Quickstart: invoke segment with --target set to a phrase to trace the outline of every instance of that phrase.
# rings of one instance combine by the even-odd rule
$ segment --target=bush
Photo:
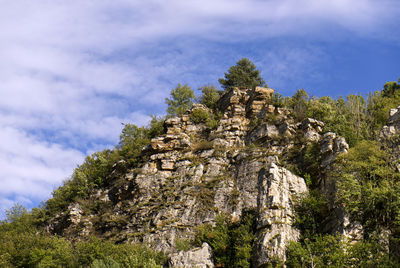
[[[72,267],[76,264],[75,259],[70,242],[60,237],[41,234],[39,229],[34,224],[35,221],[34,216],[19,207],[9,212],[8,220],[0,223],[0,265],[3,267]]]
[[[210,121],[210,116],[209,112],[203,109],[199,108],[200,109],[194,109],[190,115],[190,118],[193,123],[197,124],[202,123],[206,123],[209,119]]]
[[[200,88],[198,89],[202,91],[202,94],[199,99],[199,102],[207,107],[212,110],[216,110],[217,106],[217,103],[221,96],[222,92],[219,90],[213,85],[207,85]]]
[[[83,266],[92,265],[95,263],[102,265],[107,262],[113,265],[119,264],[122,267],[161,267],[165,263],[166,259],[165,255],[162,253],[156,252],[142,245],[136,244],[137,245],[129,244],[115,244],[110,241],[103,240],[93,237],[89,241],[78,243],[75,248],[75,253],[78,258],[79,264]]]
[[[18,217],[19,212],[12,215],[13,222],[4,221],[0,223],[0,266],[3,267],[138,267],[162,267],[166,260],[165,254],[156,252],[140,244],[135,245],[127,244],[115,244],[110,241],[101,240],[97,238],[90,238],[88,241],[78,242],[74,245],[69,241],[61,237],[42,234],[39,229],[35,227],[33,223],[32,214],[24,213]]]
[[[220,113],[216,113],[215,115],[211,114],[206,110],[200,108],[192,111],[191,115],[190,113],[190,118],[193,123],[197,124],[204,123],[210,129],[216,129],[218,126],[221,115]]]
[[[235,222],[231,221],[230,217],[225,215],[218,215],[216,218],[216,224],[214,228],[209,224],[203,225],[198,227],[195,243],[199,247],[203,242],[207,242],[213,249],[216,265],[219,267],[250,267],[250,263],[252,248],[255,236],[253,227],[254,229],[255,214],[250,211],[243,213],[242,218],[240,222]]]
[[[330,235],[316,235],[302,242],[290,242],[286,252],[287,256],[286,267],[352,267],[399,267],[399,261],[386,250],[388,249],[379,242],[379,238],[368,239],[354,243],[347,243],[343,237]]]
[[[312,240],[308,239],[302,244],[298,242],[290,242],[287,248],[287,259],[286,263],[287,267],[346,267],[345,262],[346,264],[347,257],[340,237],[329,235],[318,235],[314,236]]]
[[[175,238],[175,248],[179,251],[188,251],[192,247],[193,241],[192,241],[189,239],[181,239],[177,238],[176,240]]]
[[[112,172],[113,165],[121,158],[118,152],[114,150],[110,150],[106,149],[86,157],[85,162],[75,169],[71,179],[64,182],[62,186],[53,191],[53,197],[46,202],[45,209],[50,216],[63,211],[73,202],[74,202],[79,198],[83,199],[88,198],[89,194],[96,188],[104,186],[108,183],[107,179],[109,174]]]
[[[307,195],[301,198],[299,202],[296,203],[295,208],[295,219],[294,226],[300,230],[302,239],[309,238],[313,235],[323,232],[326,222],[331,212],[329,208],[329,204],[324,195],[320,194],[317,190],[313,190]]]

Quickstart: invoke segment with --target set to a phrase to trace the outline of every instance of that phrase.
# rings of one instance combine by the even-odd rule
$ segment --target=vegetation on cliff
[[[287,267],[345,267],[396,267],[400,262],[400,173],[390,147],[379,139],[379,133],[389,118],[389,110],[400,105],[400,85],[396,82],[387,82],[381,91],[376,91],[368,95],[367,99],[360,95],[350,95],[345,98],[319,97],[310,97],[304,89],[298,91],[291,97],[285,97],[275,93],[268,103],[262,103],[262,109],[270,106],[287,110],[289,114],[270,113],[262,118],[249,114],[248,133],[262,131],[256,128],[271,123],[289,121],[294,125],[301,126],[308,117],[324,123],[323,133],[333,132],[345,138],[351,147],[348,152],[339,156],[332,167],[322,170],[321,144],[315,141],[297,137],[273,135],[269,138],[274,146],[289,148],[279,160],[281,164],[306,180],[310,192],[299,200],[295,207],[294,226],[300,230],[300,239],[287,245],[286,262]],[[166,257],[163,253],[147,248],[153,244],[141,241],[142,233],[128,233],[138,243],[130,244],[112,237],[112,233],[123,229],[135,214],[125,215],[115,213],[110,203],[99,198],[101,191],[111,185],[120,192],[118,197],[131,190],[126,175],[135,176],[152,156],[148,151],[155,150],[151,140],[163,134],[167,140],[181,133],[172,127],[166,134],[165,119],[180,115],[183,122],[201,126],[185,138],[191,146],[182,145],[182,152],[194,151],[181,162],[189,162],[188,169],[196,173],[196,167],[204,167],[199,155],[212,149],[209,157],[224,157],[236,153],[238,162],[259,157],[266,151],[262,144],[250,140],[239,156],[238,147],[228,151],[223,144],[214,145],[205,138],[216,134],[223,112],[218,104],[224,95],[215,85],[207,85],[201,88],[200,104],[194,104],[195,94],[189,86],[179,84],[166,100],[168,115],[164,118],[153,117],[148,126],[142,127],[127,123],[123,128],[118,145],[113,148],[97,152],[87,157],[64,184],[53,192],[53,197],[37,208],[29,212],[18,206],[9,211],[7,219],[0,223],[0,267],[160,267],[166,263]],[[166,187],[157,190],[157,195],[131,210],[135,211],[149,209],[149,216],[142,221],[152,233],[169,223],[161,219],[156,226],[150,226],[151,212],[162,207],[183,206],[179,195],[189,195],[202,204],[204,216],[209,222],[197,226],[195,234],[190,234],[187,240],[176,240],[176,248],[182,250],[208,243],[213,250],[215,264],[220,267],[250,267],[253,260],[254,242],[257,231],[257,213],[244,210],[240,219],[220,212],[211,223],[208,211],[212,211],[216,196],[215,189],[223,184],[233,185],[230,192],[225,194],[229,204],[237,205],[238,186],[228,176],[234,172],[225,166],[221,174],[207,181],[203,175],[197,183],[183,180],[177,186],[173,176],[162,178]],[[219,79],[226,95],[233,94],[232,87],[244,87],[253,93],[249,98],[255,98],[255,88],[266,84],[254,64],[247,59],[241,59],[225,73],[225,79]],[[91,217],[90,225],[97,231],[84,238],[77,233],[64,233],[56,229],[49,230],[50,223],[61,222],[75,210],[72,204],[76,204]],[[339,214],[362,229],[361,236],[353,241],[343,236],[344,232],[328,224]],[[168,175],[178,157],[169,151],[161,153],[174,160],[157,162],[165,167],[163,172]],[[130,206],[122,200],[112,200],[114,207]],[[334,194],[326,192],[326,185],[333,185]],[[76,230],[84,232],[85,227],[80,221]],[[274,158],[279,152],[269,152],[265,157]],[[282,260],[271,259],[271,264],[279,265]],[[188,109],[192,109],[190,114],[185,114]]]

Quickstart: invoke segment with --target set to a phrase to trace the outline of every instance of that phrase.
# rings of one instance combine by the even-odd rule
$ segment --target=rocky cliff
[[[399,163],[400,157],[400,106],[398,107],[390,110],[389,115],[390,117],[387,123],[382,129],[380,133],[380,138],[383,144],[384,144],[389,147],[392,151],[393,157],[393,161],[396,162],[398,172],[399,170],[400,172],[400,161]]]
[[[125,170],[118,167],[124,163],[117,163],[111,176],[109,186],[92,194],[89,199],[70,205],[68,211],[53,218],[48,231],[76,239],[92,235],[96,235],[122,242],[143,242],[171,255],[170,266],[197,267],[213,267],[211,247],[207,244],[186,252],[178,252],[176,245],[178,240],[194,238],[197,227],[207,223],[214,225],[218,214],[229,215],[233,221],[239,221],[244,213],[250,211],[256,216],[254,230],[255,238],[252,251],[252,263],[254,267],[262,267],[277,259],[284,262],[286,246],[289,241],[296,241],[299,237],[299,231],[293,227],[294,217],[294,207],[299,197],[307,194],[308,190],[305,179],[293,173],[292,166],[301,166],[304,149],[311,144],[317,144],[321,190],[328,196],[333,194],[334,183],[326,181],[326,174],[339,154],[347,151],[348,146],[345,140],[334,133],[324,133],[324,123],[310,118],[297,122],[292,118],[289,110],[272,106],[272,89],[258,87],[252,90],[235,88],[225,93],[218,102],[218,126],[213,127],[195,114],[208,114],[212,116],[217,113],[197,103],[181,117],[169,118],[164,125],[164,134],[152,140],[150,145],[143,149],[143,161],[139,168]],[[343,229],[344,215],[331,220],[336,229]]]

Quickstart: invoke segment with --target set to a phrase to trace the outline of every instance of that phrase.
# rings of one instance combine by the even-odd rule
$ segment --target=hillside
[[[75,267],[225,267],[302,267],[372,267],[383,266],[396,267],[399,263],[400,159],[400,109],[390,109],[399,104],[398,84],[393,82],[381,91],[370,95],[367,103],[361,96],[351,95],[345,99],[309,98],[304,90],[300,90],[292,97],[283,97],[268,87],[229,87],[210,102],[205,101],[205,90],[199,103],[190,104],[183,112],[163,118],[154,118],[148,128],[126,125],[121,135],[120,143],[112,150],[104,150],[87,157],[85,161],[42,207],[27,212],[18,207],[9,212],[9,219],[0,225],[0,265],[50,267],[64,266]]]

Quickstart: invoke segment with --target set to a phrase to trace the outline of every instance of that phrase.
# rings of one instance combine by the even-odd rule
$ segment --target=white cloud
[[[0,189],[0,208],[8,207],[11,203],[11,199],[15,202],[21,202],[27,205],[31,205],[28,200],[40,200],[49,195],[55,186],[60,185],[61,181],[69,177],[73,168],[84,159],[84,155],[77,150],[66,148],[60,145],[37,140],[36,137],[29,135],[20,130],[9,127],[0,127],[0,165],[1,182],[2,186]]]
[[[201,78],[216,78],[203,70],[222,70],[223,64],[219,59],[206,56],[212,53],[236,54],[236,50],[204,47],[201,42],[213,42],[226,44],[280,36],[306,36],[317,33],[331,39],[333,34],[324,30],[327,25],[339,26],[353,33],[366,36],[385,35],[385,28],[394,23],[394,17],[400,13],[398,1],[343,0],[309,1],[303,0],[261,1],[257,0],[183,1],[178,0],[164,1],[159,0],[139,1],[118,0],[114,1],[82,1],[18,0],[14,1],[1,1],[0,20],[0,170],[3,186],[0,191],[0,207],[10,206],[12,200],[38,200],[42,197],[47,197],[53,186],[59,184],[83,158],[81,151],[89,151],[116,143],[123,123],[133,122],[140,125],[146,124],[150,113],[158,114],[164,107],[164,100],[169,90],[179,82],[197,81]],[[314,71],[300,69],[304,62],[315,61],[314,48],[300,49],[290,47],[274,50],[261,57],[259,61],[277,82],[289,78],[287,73],[295,77]]]

